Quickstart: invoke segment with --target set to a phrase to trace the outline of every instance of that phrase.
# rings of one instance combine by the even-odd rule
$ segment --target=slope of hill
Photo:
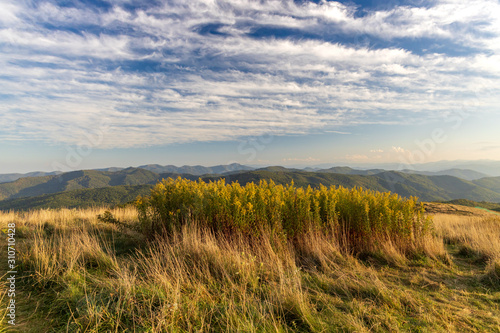
[[[0,174],[0,183],[11,182],[21,178],[40,177],[54,175],[61,174],[61,172],[32,172],[23,174],[19,173]]]
[[[472,170],[454,168],[440,171],[422,171],[406,169],[397,171],[403,173],[424,175],[429,176],[452,176],[470,181],[486,177],[489,175]],[[335,173],[344,174],[367,175],[374,175],[389,171],[391,170],[379,169],[367,169],[365,170],[355,169],[345,166],[331,167],[333,168],[317,170],[317,172]]]
[[[426,172],[439,172],[456,169],[469,170],[488,175],[490,177],[500,177],[500,160],[477,160],[473,161],[461,160],[449,161],[444,160],[440,161],[420,164],[412,164],[411,169]],[[351,167],[359,169],[373,169],[396,170],[401,170],[401,163],[350,163]],[[328,164],[313,165],[312,168],[324,169],[332,167],[336,165]],[[408,163],[406,169],[411,167]]]
[[[92,189],[81,189],[58,193],[41,195],[41,196],[12,199],[0,201],[0,210],[19,210],[55,208],[84,208],[94,206],[113,206],[127,203],[135,200],[140,195],[142,196],[149,195],[153,185],[144,185],[126,186],[122,185],[109,187]]]
[[[496,192],[500,192],[500,177],[485,177],[487,178],[483,178],[473,181],[476,185],[489,189]]]
[[[297,172],[304,171],[304,170],[293,168],[288,168],[281,166],[269,166],[261,168],[254,170],[255,171],[267,171],[279,173],[280,172]]]
[[[87,170],[70,172],[55,176],[24,178],[19,179],[13,182],[0,184],[0,200],[37,196],[41,195],[88,188],[98,188],[121,185],[132,185],[155,184],[161,177],[157,174],[143,169],[129,168],[115,172],[111,172],[92,170]]]
[[[373,169],[363,170],[353,169],[349,167],[345,166],[346,167],[334,167],[327,169],[322,169],[317,171],[317,172],[328,173],[349,174],[356,175],[373,175],[387,171],[383,169]]]
[[[452,168],[454,169],[449,169],[435,172],[429,171],[422,171],[410,170],[406,169],[401,171],[405,173],[416,174],[431,176],[438,176],[445,175],[452,176],[470,181],[480,179],[488,176],[487,174],[479,172],[473,170]]]
[[[413,174],[408,174],[392,171],[383,173],[370,177],[375,177],[379,179],[379,183],[388,190],[403,196],[416,196],[425,201],[446,201],[456,199],[467,199],[477,201],[481,201],[500,202],[500,193],[492,191],[477,185],[471,182],[451,176],[429,176]]]
[[[11,198],[23,191],[29,188],[36,188],[44,185],[51,182],[50,181],[57,176],[45,176],[41,177],[35,177],[21,178],[17,180],[12,182],[4,183],[0,184],[0,200]],[[45,192],[41,192],[33,191],[33,196],[61,191],[59,188],[53,191],[45,186],[46,187]]]

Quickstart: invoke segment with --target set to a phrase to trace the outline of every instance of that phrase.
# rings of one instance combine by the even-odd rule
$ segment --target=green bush
[[[398,244],[409,245],[429,232],[431,221],[424,216],[423,206],[417,204],[416,198],[404,199],[395,194],[382,193],[355,188],[350,190],[342,187],[297,188],[292,184],[284,186],[262,180],[259,184],[249,183],[242,187],[238,183],[226,184],[224,180],[214,182],[192,181],[179,178],[175,180],[170,178],[157,184],[153,189],[149,197],[139,197],[136,203],[143,232],[149,235],[153,235],[161,231],[171,232],[189,223],[195,223],[218,232],[230,233],[237,232],[252,236],[258,236],[263,232],[282,233],[289,239],[293,239],[311,231],[330,233],[342,239],[349,247],[362,247],[375,240],[390,239]]]

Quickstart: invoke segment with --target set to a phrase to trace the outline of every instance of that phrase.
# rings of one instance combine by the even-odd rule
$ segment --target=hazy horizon
[[[421,164],[445,160],[494,160],[500,157],[500,3],[494,0],[378,1],[277,1],[149,1],[137,3],[118,1],[46,1],[28,2],[7,0],[0,3],[0,157],[0,173],[88,169],[135,166],[146,164],[205,165],[229,164],[294,166],[301,165]]]
[[[65,164],[66,169],[23,169],[15,171],[0,171],[0,174],[13,174],[17,173],[24,174],[36,172],[67,172],[83,170],[94,170],[114,168],[124,169],[127,168],[136,168],[149,165],[158,165],[163,166],[172,165],[176,167],[193,166],[211,167],[235,163],[254,168],[256,169],[274,166],[280,166],[290,168],[307,169],[305,168],[324,169],[334,167],[349,167],[355,169],[365,170],[372,169],[381,169],[399,171],[405,170],[426,171],[442,171],[455,168],[462,169],[468,169],[469,167],[474,170],[474,166],[483,167],[492,167],[491,165],[500,167],[500,160],[442,160],[418,164],[407,164],[399,162],[391,163],[346,163],[340,162],[336,163],[284,164],[265,164],[241,163],[234,161],[227,163],[202,163],[186,164],[180,163],[176,164],[172,163],[141,163],[117,165],[107,165],[103,160],[100,164],[86,167],[76,168],[70,168]]]

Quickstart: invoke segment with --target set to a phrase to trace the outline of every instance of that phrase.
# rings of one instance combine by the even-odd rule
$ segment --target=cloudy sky
[[[136,166],[149,163],[214,165],[235,162],[253,165],[301,165],[399,162],[407,164],[460,159],[500,159],[500,4],[498,0],[373,1],[203,0],[130,1],[124,0],[97,1],[91,0],[42,1],[0,0],[0,172],[24,172],[38,170],[65,170],[114,166]]]

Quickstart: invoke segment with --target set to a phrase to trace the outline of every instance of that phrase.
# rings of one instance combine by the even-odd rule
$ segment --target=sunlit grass
[[[500,285],[500,218],[495,215],[475,216],[459,216],[442,214],[435,217],[436,232],[448,243],[454,244],[459,247],[459,255],[473,258],[476,262],[487,264],[487,272],[485,278],[489,280],[495,285]]]
[[[474,267],[488,277],[489,284],[483,284],[482,279],[460,270],[447,261],[442,236],[454,237],[456,244],[484,244],[476,249],[491,254],[491,249],[482,241],[467,240],[468,226],[473,224],[479,240],[482,230],[493,232],[495,224],[436,217],[435,235],[429,234],[416,245],[422,252],[406,253],[388,237],[370,252],[345,251],[346,241],[320,228],[311,228],[290,238],[263,228],[258,236],[236,231],[214,230],[204,221],[193,219],[174,228],[167,234],[142,234],[137,210],[130,208],[112,210],[106,215],[104,209],[37,211],[25,213],[0,213],[0,226],[13,221],[24,231],[19,238],[19,260],[24,278],[19,284],[19,300],[27,300],[18,310],[19,319],[26,318],[18,332],[340,332],[386,332],[390,331],[469,332],[495,331],[500,326],[499,293],[489,291],[499,268],[497,261],[491,261],[491,269],[482,266]],[[449,233],[456,228],[457,235]]]
[[[440,236],[444,238],[447,242],[453,243],[457,243],[482,256],[487,260],[493,260],[500,259],[500,218],[493,215],[480,217],[472,216],[466,216],[446,215],[436,215],[434,219],[435,227]]]

